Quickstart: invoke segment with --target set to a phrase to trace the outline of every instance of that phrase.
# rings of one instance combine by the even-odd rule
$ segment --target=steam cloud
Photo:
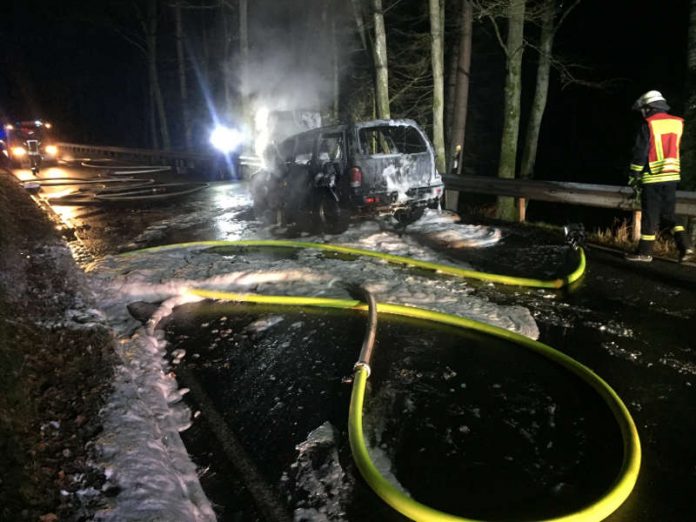
[[[335,20],[338,53],[347,48],[341,41],[352,21],[341,1],[329,7],[327,0],[258,0],[249,4],[249,36],[250,44],[248,73],[242,84],[242,93],[251,97],[256,107],[264,106],[270,110],[282,110],[305,109],[322,110],[331,105],[332,91],[331,20]],[[349,57],[338,55],[338,63],[344,63]],[[325,22],[322,15],[326,14]]]

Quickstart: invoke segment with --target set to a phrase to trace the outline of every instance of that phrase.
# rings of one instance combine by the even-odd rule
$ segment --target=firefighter
[[[631,109],[640,112],[644,120],[636,137],[631,159],[629,184],[641,190],[641,204],[642,212],[640,241],[636,252],[625,254],[628,261],[647,262],[652,261],[652,253],[656,235],[661,225],[671,229],[679,254],[679,262],[694,261],[696,257],[683,227],[677,223],[675,211],[677,186],[680,179],[680,143],[683,132],[683,119],[668,113],[670,108],[665,99],[659,91],[651,90],[639,97]]]

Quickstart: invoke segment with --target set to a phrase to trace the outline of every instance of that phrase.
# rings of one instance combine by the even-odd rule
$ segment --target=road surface
[[[486,519],[538,519],[582,507],[610,485],[621,460],[621,446],[615,423],[588,387],[548,364],[504,343],[419,322],[380,318],[379,354],[367,416],[375,447],[402,486],[420,500],[442,509]],[[350,390],[340,379],[349,374],[361,341],[365,318],[359,314],[265,308],[205,302],[178,307],[163,325],[182,385],[192,388],[189,405],[206,419],[219,415],[218,426],[198,420],[183,436],[197,464],[208,471],[200,478],[221,520],[261,520],[253,487],[268,488],[296,519],[361,520],[401,520],[365,487],[350,460],[346,437],[347,406]],[[612,386],[630,410],[641,438],[644,461],[633,495],[607,520],[620,521],[688,520],[696,518],[693,495],[696,490],[696,419],[691,413],[696,402],[696,268],[663,261],[635,266],[605,249],[589,248],[587,275],[571,289],[555,291],[469,281],[467,292],[492,306],[527,308],[537,326],[539,340],[586,364]],[[278,237],[255,220],[244,182],[214,182],[205,190],[160,206],[56,205],[51,199],[89,185],[44,187],[39,194],[65,222],[77,260],[85,265],[109,255],[152,246],[191,241]],[[569,272],[577,261],[554,232],[513,225],[498,227],[501,239],[485,248],[443,240],[416,227],[403,233],[404,239],[436,252],[442,262],[464,263],[482,271],[545,278]],[[100,172],[73,164],[43,169],[40,178],[95,178]],[[250,475],[234,466],[224,439],[240,444],[255,469],[256,487],[248,483]],[[262,249],[248,253],[262,263],[295,254]],[[159,182],[172,182],[172,174],[151,175]],[[382,232],[398,243],[399,233],[387,228]],[[14,171],[21,178],[28,178],[27,171]],[[467,224],[451,223],[452,231]],[[341,237],[323,237],[339,244]],[[230,259],[245,253],[227,252]]]

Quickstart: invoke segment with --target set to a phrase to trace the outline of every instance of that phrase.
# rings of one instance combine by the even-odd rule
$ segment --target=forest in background
[[[3,44],[0,110],[6,119],[44,117],[57,121],[65,140],[98,144],[194,150],[207,146],[208,131],[216,121],[249,126],[260,103],[272,109],[314,108],[322,111],[324,123],[382,117],[415,119],[427,130],[435,146],[440,171],[477,175],[623,184],[637,115],[629,113],[632,101],[645,90],[661,89],[675,110],[688,120],[684,142],[684,187],[696,188],[695,137],[689,130],[695,107],[696,38],[690,21],[696,1],[682,0],[668,3],[648,2],[638,10],[630,1],[569,0],[108,0],[99,3],[30,1],[5,3],[0,34]],[[462,147],[461,160],[453,167],[458,145]]]

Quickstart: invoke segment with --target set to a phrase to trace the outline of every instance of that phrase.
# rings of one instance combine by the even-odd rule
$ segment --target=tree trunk
[[[163,149],[170,149],[171,145],[169,136],[167,120],[162,94],[159,83],[157,67],[157,49],[156,45],[157,39],[157,4],[156,0],[150,0],[148,3],[148,23],[147,46],[148,72],[151,92],[156,106],[159,119],[159,127]]]
[[[150,144],[152,149],[159,149],[159,142],[157,129],[156,110],[156,106],[154,93],[151,82],[148,82],[148,110],[150,133]]]
[[[687,83],[686,87],[687,101],[684,114],[686,122],[682,144],[682,188],[689,190],[696,190],[696,0],[691,0],[690,5],[688,36],[687,71]]]
[[[510,0],[508,11],[508,29],[506,43],[507,64],[504,97],[504,119],[501,143],[500,160],[498,172],[498,178],[515,179],[516,165],[517,144],[519,133],[521,86],[521,68],[524,45],[523,38],[525,7],[525,0]],[[509,220],[514,220],[514,199],[507,197],[498,197],[497,218]]]
[[[339,120],[340,104],[340,71],[338,51],[336,24],[336,17],[332,15],[330,29],[331,33],[332,77],[333,114],[335,122]]]
[[[210,77],[210,39],[208,33],[207,25],[205,18],[201,16],[202,20],[199,23],[201,27],[201,53],[202,55],[199,66],[202,79],[198,84],[210,85],[209,79]]]
[[[440,8],[440,0],[429,0],[430,14],[431,40],[431,56],[433,79],[433,144],[435,151],[436,167],[439,173],[444,173],[446,168],[444,138],[444,94],[443,59],[443,43],[442,18]]]
[[[452,127],[452,138],[450,142],[450,155],[453,159],[453,163],[450,167],[450,171],[456,174],[461,174],[462,164],[462,153],[465,141],[469,86],[472,42],[472,30],[473,14],[471,0],[461,0],[461,12],[460,40],[459,44],[456,87],[455,93],[454,116]]]
[[[335,16],[330,16],[330,12],[333,8],[331,0],[325,0],[321,14],[322,27],[326,33],[322,36],[328,44],[330,57],[328,65],[329,67],[328,76],[331,86],[331,104],[330,117],[333,122],[337,122],[339,109],[338,104],[339,86],[338,79],[339,72],[338,61],[338,55],[336,39],[336,29]]]
[[[375,40],[373,52],[375,72],[376,100],[377,117],[381,119],[390,119],[388,75],[387,49],[386,34],[383,13],[382,0],[372,0],[374,28],[375,32]]]
[[[221,1],[219,5],[221,29],[222,29],[222,38],[223,42],[222,51],[221,70],[223,82],[224,112],[227,117],[232,113],[234,104],[232,97],[233,86],[231,50],[232,44],[232,35],[230,27],[233,23],[231,19],[230,8],[225,1]]]
[[[181,9],[181,4],[177,1],[173,6],[175,14],[176,38],[176,45],[179,83],[182,121],[184,132],[184,141],[187,149],[192,149],[192,138],[191,123],[188,104],[188,94],[186,72],[186,61],[184,51],[184,36]]]
[[[447,145],[446,153],[447,165],[447,172],[451,172],[451,148],[453,132],[453,126],[456,98],[457,67],[459,55],[459,45],[451,45],[449,50],[446,54],[446,59],[447,65],[445,75],[446,75],[445,90],[445,114],[444,118],[445,132],[445,141]],[[444,45],[448,46],[447,38]],[[459,38],[458,32],[456,38]]]
[[[554,26],[555,0],[545,0],[543,13],[539,47],[539,60],[537,69],[536,88],[526,132],[521,167],[521,178],[533,178],[541,124],[547,101],[549,83],[551,56],[555,31]]]
[[[248,26],[248,0],[239,0],[239,44],[240,66],[242,82],[242,87],[241,110],[245,124],[251,130],[254,126],[254,118],[249,95],[249,49]]]
[[[361,0],[351,0],[353,15],[355,20],[358,33],[364,50],[366,51],[369,49],[364,20],[361,2]]]

